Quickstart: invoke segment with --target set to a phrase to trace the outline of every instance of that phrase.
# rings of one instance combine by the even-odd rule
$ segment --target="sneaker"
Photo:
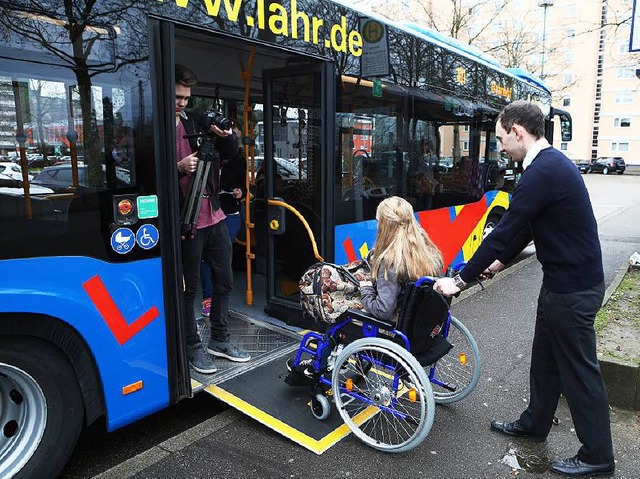
[[[293,367],[294,358],[289,358],[286,363],[287,370],[290,372],[295,372],[304,375],[308,377],[312,377],[315,373],[313,366],[313,359],[311,358],[305,359],[300,361],[297,367]]]
[[[192,346],[188,346],[188,358],[190,366],[196,371],[202,374],[211,374],[216,373],[217,369],[213,361],[206,351],[201,343]]]
[[[201,312],[203,317],[208,317],[210,316],[211,302],[211,298],[205,298],[202,302],[202,308]]]
[[[207,349],[207,351],[215,356],[222,357],[235,362],[246,362],[250,360],[251,356],[247,352],[240,350],[234,345],[229,342],[222,342],[210,340]]]
[[[286,363],[286,367],[289,373],[285,377],[285,383],[291,386],[314,386],[317,382],[317,376],[314,372],[312,365],[313,359],[308,359],[302,360],[297,367],[293,367],[294,358],[289,358]]]

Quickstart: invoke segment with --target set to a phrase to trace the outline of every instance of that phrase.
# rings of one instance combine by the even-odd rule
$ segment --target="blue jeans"
[[[212,282],[211,271],[203,260],[200,265],[200,275],[203,299],[212,297]],[[240,230],[242,221],[241,220],[241,216],[239,213],[234,215],[230,215],[226,217],[225,221],[231,242],[236,238]]]

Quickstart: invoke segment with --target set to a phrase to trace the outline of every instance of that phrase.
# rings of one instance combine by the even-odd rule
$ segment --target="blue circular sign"
[[[119,254],[125,254],[129,252],[134,248],[136,240],[134,234],[132,230],[128,228],[119,228],[114,231],[111,237],[111,246],[114,251]]]
[[[154,225],[150,224],[144,224],[137,230],[136,237],[136,241],[142,249],[148,250],[156,246],[159,240],[159,234],[158,230]]]

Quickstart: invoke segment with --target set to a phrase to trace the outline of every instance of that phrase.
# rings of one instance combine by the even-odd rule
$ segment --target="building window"
[[[570,64],[574,62],[575,55],[573,50],[569,50],[565,52],[565,61]]]
[[[569,27],[568,27],[566,31],[567,33],[567,38],[571,38],[575,37],[575,28]]]
[[[467,141],[463,141],[462,143],[462,147],[463,151],[468,151],[469,147],[469,142]]]
[[[621,92],[616,92],[615,97],[615,103],[618,104],[632,104],[634,101],[634,92],[632,91],[619,91]]]
[[[617,68],[617,78],[620,79],[628,79],[635,78],[635,69],[630,67],[619,67],[621,68]]]
[[[566,142],[562,142],[561,145],[561,151],[567,151],[568,147],[568,143]]]
[[[626,42],[624,42],[619,45],[619,54],[628,54],[629,52],[629,44]]]
[[[469,130],[469,125],[464,125],[463,131],[468,132]]]
[[[612,151],[617,152],[628,152],[629,150],[629,143],[627,142],[612,142]]]
[[[571,99],[570,97],[567,97],[563,98],[563,106],[565,107],[569,107],[571,104]]]
[[[614,127],[619,128],[619,127],[623,128],[627,128],[630,127],[631,122],[631,118],[629,117],[617,117],[619,118],[614,118]]]
[[[564,83],[565,85],[569,85],[571,84],[573,80],[573,76],[571,72],[567,72],[565,73],[564,74]]]

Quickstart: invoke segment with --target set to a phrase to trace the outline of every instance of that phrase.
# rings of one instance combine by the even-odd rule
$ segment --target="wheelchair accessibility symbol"
[[[159,238],[159,233],[157,228],[153,225],[149,224],[145,224],[140,227],[137,231],[136,236],[136,240],[139,246],[147,251],[157,245]]]
[[[131,251],[135,245],[135,236],[132,230],[128,228],[119,228],[115,231],[114,231],[111,237],[111,246],[114,251],[119,254],[125,254]]]

